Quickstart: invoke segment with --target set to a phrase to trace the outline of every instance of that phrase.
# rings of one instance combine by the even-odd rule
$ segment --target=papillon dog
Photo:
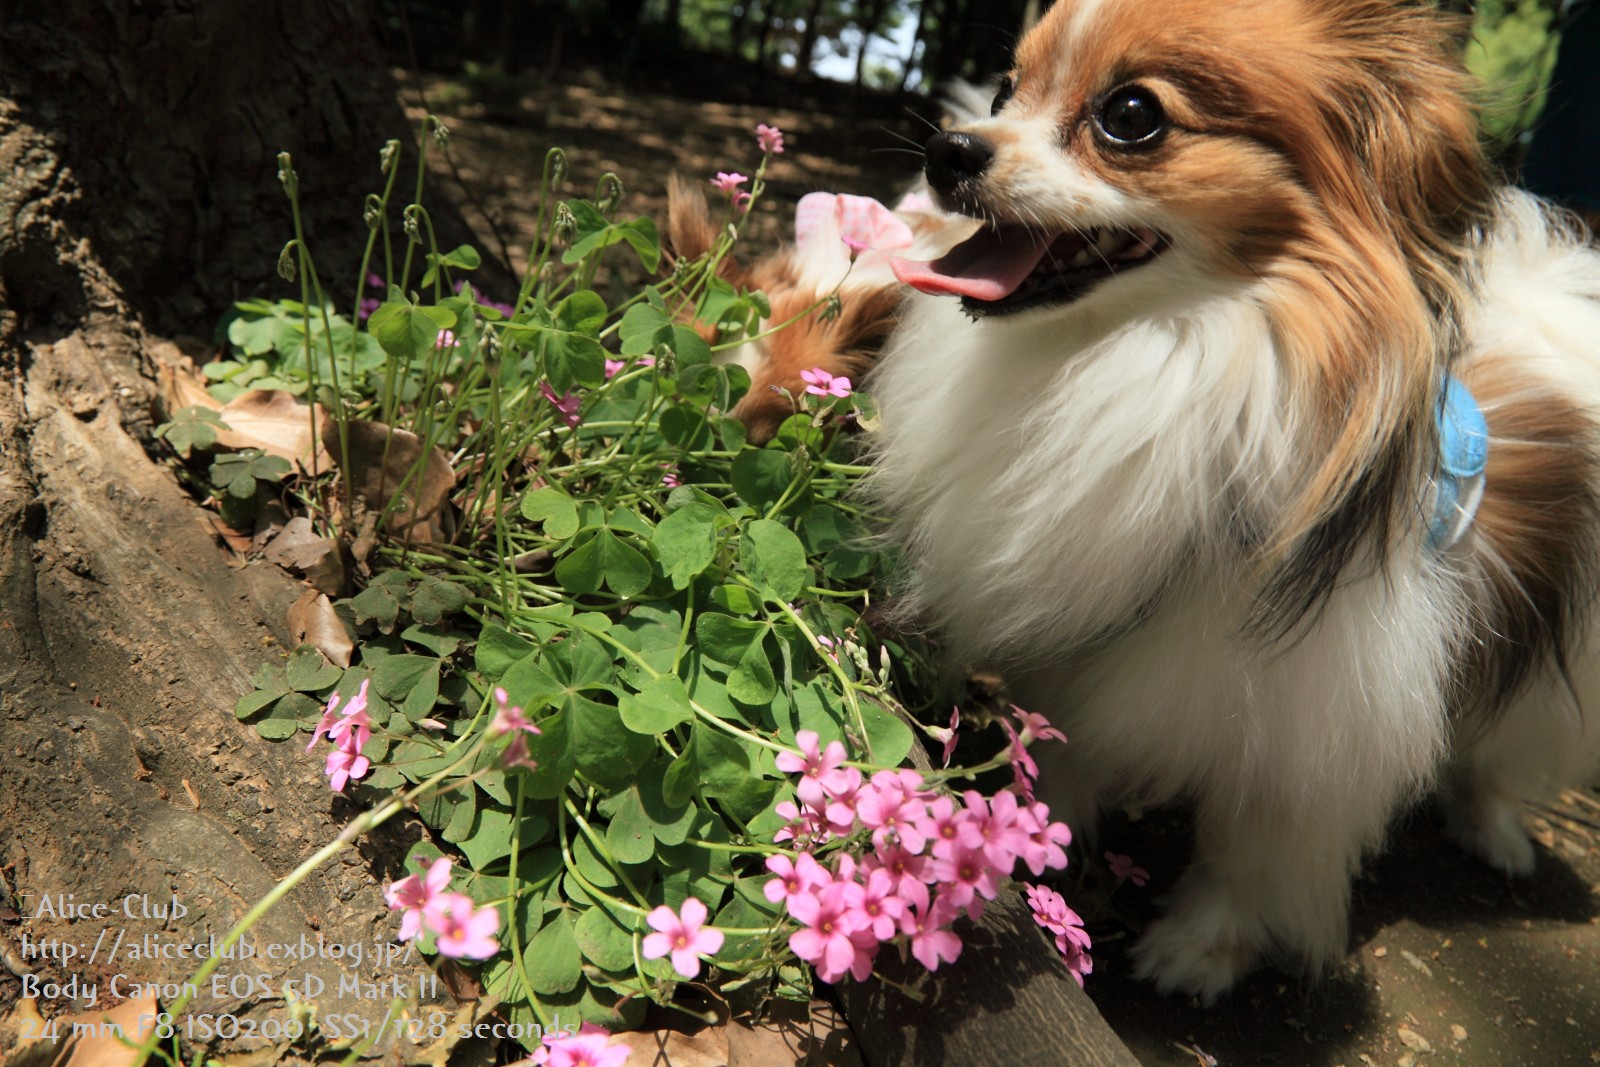
[[[1589,771],[1597,729],[1580,706],[1600,680],[1586,640],[1600,573],[1600,259],[1566,217],[1498,180],[1481,151],[1472,87],[1458,60],[1464,27],[1429,4],[1371,0],[1059,0],[1024,38],[989,114],[955,124],[927,142],[925,175],[934,200],[968,236],[942,255],[887,264],[913,290],[867,387],[882,409],[867,492],[887,511],[908,563],[900,617],[934,626],[955,663],[1000,667],[1019,706],[1048,714],[1070,739],[1040,777],[1044,798],[1083,835],[1106,805],[1192,804],[1195,857],[1131,952],[1137,970],[1162,988],[1213,999],[1264,960],[1320,971],[1344,953],[1350,880],[1398,812],[1432,791],[1442,802],[1451,834],[1480,858],[1514,876],[1532,872],[1536,855],[1521,826],[1519,799]]]

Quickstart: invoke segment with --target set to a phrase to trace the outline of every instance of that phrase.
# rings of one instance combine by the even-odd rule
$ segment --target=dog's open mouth
[[[1146,227],[1106,228],[1062,233],[1052,238],[1019,226],[986,227],[936,261],[893,260],[894,273],[903,282],[932,295],[959,295],[968,310],[980,314],[1005,314],[1045,304],[1065,303],[1078,299],[1101,280],[1148,263],[1170,247],[1167,238]]]

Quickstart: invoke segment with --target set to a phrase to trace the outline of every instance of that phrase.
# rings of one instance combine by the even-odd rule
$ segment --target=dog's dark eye
[[[1097,120],[1100,129],[1109,140],[1121,146],[1142,145],[1150,143],[1165,129],[1166,123],[1164,113],[1155,95],[1141,86],[1133,85],[1118,88],[1106,97],[1101,107]]]
[[[1011,76],[1007,75],[1002,78],[997,93],[991,105],[991,116],[996,115],[1012,97],[1015,85]]]

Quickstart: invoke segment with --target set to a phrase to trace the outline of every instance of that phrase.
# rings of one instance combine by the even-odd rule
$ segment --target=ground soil
[[[1530,827],[1542,845],[1536,877],[1512,883],[1466,857],[1448,842],[1425,810],[1404,821],[1384,855],[1371,862],[1356,884],[1350,951],[1335,972],[1315,982],[1267,970],[1248,980],[1223,1003],[1209,1009],[1181,998],[1163,997],[1128,977],[1125,950],[1181,868],[1188,851],[1180,814],[1157,813],[1136,824],[1119,819],[1105,831],[1100,847],[1132,855],[1154,875],[1145,889],[1124,883],[1098,912],[1108,884],[1092,858],[1080,860],[1079,898],[1099,945],[1088,992],[1125,1042],[1150,1067],[1274,1065],[1473,1065],[1600,1063],[1600,799],[1593,790],[1569,793],[1551,807],[1527,813]],[[900,138],[923,139],[928,129],[913,117],[887,124],[816,112],[681,100],[580,79],[577,83],[503,96],[490,108],[459,85],[435,79],[424,87],[430,105],[450,123],[456,167],[480,210],[496,220],[518,258],[527,245],[541,157],[551,144],[566,148],[578,189],[613,169],[629,184],[624,210],[661,217],[669,172],[707,178],[719,169],[749,171],[755,155],[751,131],[757,122],[777,123],[788,133],[789,150],[771,171],[771,197],[756,213],[747,247],[758,251],[788,236],[794,199],[815,189],[893,197],[914,177],[919,162]]]

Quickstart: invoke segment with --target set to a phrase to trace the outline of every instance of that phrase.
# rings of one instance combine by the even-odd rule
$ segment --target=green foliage
[[[709,256],[611,306],[589,285],[602,259],[618,270],[655,271],[662,252],[651,220],[612,221],[605,198],[544,205],[549,234],[513,309],[441,292],[448,272],[478,265],[472,249],[423,253],[432,301],[394,286],[353,341],[324,303],[245,304],[226,329],[239,354],[299,389],[337,370],[344,413],[373,411],[457,458],[460,529],[452,545],[385,547],[366,586],[334,604],[359,641],[353,667],[330,667],[309,647],[262,671],[235,711],[268,738],[314,730],[326,701],[368,688],[373,770],[349,788],[362,800],[402,791],[435,835],[412,858],[434,857],[441,841],[459,856],[458,888],[501,910],[503,953],[482,975],[513,1018],[562,1007],[587,1020],[618,1026],[646,999],[669,1001],[675,980],[667,962],[641,960],[645,913],[696,896],[732,931],[711,975],[750,996],[803,995],[773,909],[747,888],[763,877],[778,803],[795,792],[774,761],[802,729],[845,740],[873,766],[898,766],[914,740],[890,688],[891,664],[922,653],[872,639],[862,619],[870,576],[889,569],[849,493],[860,468],[839,417],[857,409],[854,399],[802,397],[774,443],[757,448],[728,413],[750,385],[742,369],[722,365],[689,320],[718,324],[720,347],[751,337],[771,311],[765,299],[715,277],[740,221]],[[216,460],[212,477],[232,495],[287,472],[243,452]],[[497,691],[538,726],[538,734],[496,734]],[[510,761],[512,741],[526,742],[529,764]],[[307,361],[307,338],[326,349]]]
[[[238,452],[218,456],[210,466],[209,473],[211,481],[218,491],[238,500],[254,500],[259,483],[269,484],[281,481],[292,469],[288,461],[280,457],[266,454],[261,449],[245,449]]]
[[[164,440],[186,458],[193,449],[207,450],[216,443],[218,431],[229,428],[214,410],[200,405],[192,405],[175,412],[173,419],[156,428],[153,435]]]
[[[1466,46],[1464,61],[1483,88],[1483,128],[1489,140],[1505,144],[1533,127],[1543,106],[1545,93],[1555,61],[1558,36],[1554,31],[1552,9],[1540,0],[1497,0],[1478,5],[1471,37]]]
[[[324,305],[292,300],[267,301],[258,299],[240,302],[218,332],[229,345],[229,358],[205,364],[202,370],[213,383],[206,390],[224,404],[248,389],[278,389],[302,396],[313,382],[331,383],[337,373],[343,387],[359,392],[365,388],[368,375],[384,365],[384,354],[376,338]]]

